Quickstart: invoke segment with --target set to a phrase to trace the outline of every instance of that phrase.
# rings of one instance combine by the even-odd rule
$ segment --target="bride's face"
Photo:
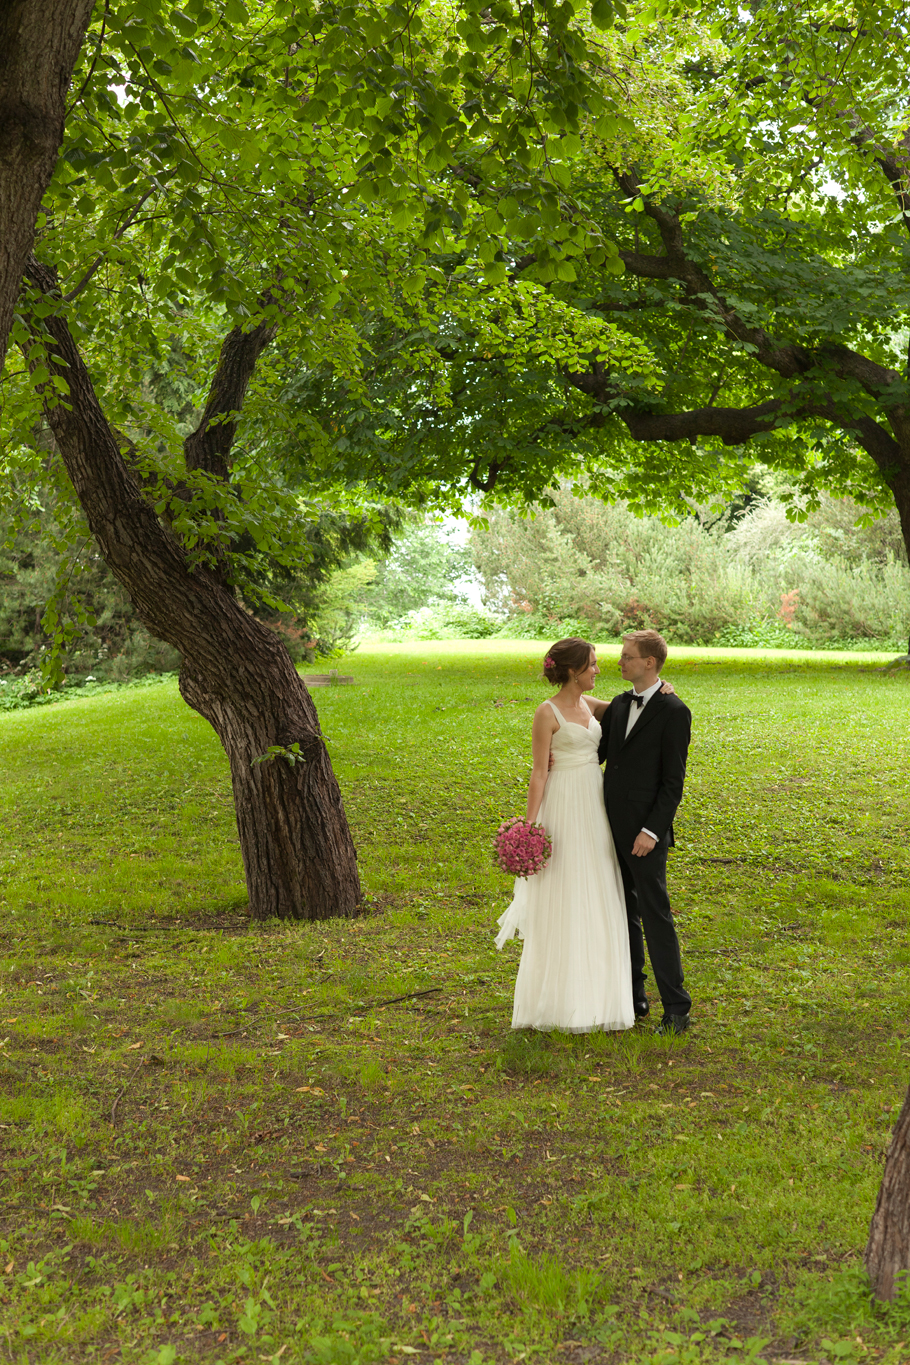
[[[595,680],[600,671],[596,661],[596,652],[592,650],[590,656],[590,660],[588,666],[585,670],[574,675],[574,679],[583,691],[588,691],[593,689],[595,685]]]

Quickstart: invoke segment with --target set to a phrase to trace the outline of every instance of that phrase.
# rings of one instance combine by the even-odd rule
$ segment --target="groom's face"
[[[652,656],[642,657],[634,643],[624,643],[619,664],[621,674],[624,680],[631,683],[635,688],[652,671],[655,661]]]

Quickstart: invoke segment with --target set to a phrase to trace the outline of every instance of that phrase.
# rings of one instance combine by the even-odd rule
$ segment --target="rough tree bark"
[[[51,336],[50,370],[66,379],[70,393],[66,403],[47,402],[47,416],[62,458],[103,557],[126,590],[140,619],[153,634],[181,651],[180,689],[185,701],[214,727],[228,756],[252,917],[318,919],[356,914],[361,900],[356,855],[313,702],[279,638],[242,608],[223,576],[209,568],[191,566],[178,539],[158,517],[132,472],[105,417],[85,365],[60,310],[45,321]],[[187,465],[225,476],[234,426],[213,420],[221,413],[239,410],[258,356],[274,335],[274,328],[262,325],[246,333],[237,328],[225,339],[202,423],[186,442]],[[59,298],[54,272],[30,258],[27,276],[46,296]],[[292,766],[282,758],[254,763],[270,747],[297,743],[305,759]]]
[[[95,0],[58,0],[51,6],[44,0],[5,0],[0,6],[0,369],[5,358],[11,325],[29,253],[32,249],[37,215],[56,163],[63,136],[66,96]]]
[[[901,1277],[910,1274],[910,1157],[910,1092],[909,1092],[893,1132],[865,1253],[865,1262],[876,1296],[887,1301],[893,1300]]]

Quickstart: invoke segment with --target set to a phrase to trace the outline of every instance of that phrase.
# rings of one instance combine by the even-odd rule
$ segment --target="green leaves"
[[[306,759],[301,750],[299,744],[295,742],[289,746],[277,745],[269,746],[265,753],[254,758],[250,766],[271,762],[278,758],[283,758],[292,769],[299,763],[306,763]]]
[[[591,7],[591,17],[596,27],[602,30],[610,29],[614,21],[614,6],[611,0],[593,0]]]
[[[732,4],[694,21],[674,5],[580,7],[473,0],[415,11],[392,2],[320,7],[270,0],[254,8],[145,0],[114,9],[95,71],[91,39],[73,90],[85,89],[70,118],[67,146],[50,193],[42,247],[59,265],[66,305],[111,418],[138,445],[157,507],[197,563],[228,554],[238,582],[253,578],[264,557],[302,555],[314,505],[294,501],[293,479],[324,480],[324,486],[459,501],[468,487],[496,487],[506,498],[533,496],[580,466],[606,495],[633,465],[649,493],[738,475],[741,454],[714,446],[630,447],[615,416],[777,400],[787,387],[762,368],[761,332],[820,355],[809,382],[850,412],[872,413],[878,400],[833,375],[833,349],[849,345],[892,367],[906,315],[904,233],[870,153],[857,145],[848,94],[886,148],[901,131],[870,63],[876,41],[888,81],[899,63],[879,8],[869,7],[870,36],[844,37],[818,5],[794,29],[783,6],[748,15]],[[238,429],[238,482],[228,490],[185,480],[180,444],[198,418],[223,334],[235,323],[250,327],[271,308],[282,329],[250,389]],[[765,456],[799,468],[807,479],[844,478],[849,459],[820,418],[799,437],[764,431]],[[659,266],[628,274],[623,260],[666,258],[656,210],[677,221],[697,282],[662,279]],[[181,399],[161,403],[150,377],[170,366],[174,348],[181,354]],[[19,432],[34,422],[34,399],[18,371],[11,389]],[[873,484],[868,463],[855,466],[857,485]]]
[[[494,261],[483,264],[483,274],[487,284],[492,285],[504,284],[507,279],[507,269],[504,261]]]

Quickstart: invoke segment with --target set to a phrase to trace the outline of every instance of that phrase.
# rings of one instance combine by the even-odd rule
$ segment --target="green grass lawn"
[[[716,1361],[910,1361],[910,1295],[890,1309],[871,1306],[860,1260],[890,1131],[908,1082],[909,851],[906,834],[910,675],[828,656],[724,657],[716,651],[674,651],[667,671],[696,717],[688,784],[670,871],[696,1025],[685,1039],[660,1040],[646,1027],[622,1036],[513,1035],[508,1025],[519,944],[498,955],[491,940],[511,887],[490,862],[491,835],[502,816],[523,811],[532,709],[543,698],[538,645],[502,642],[365,648],[339,664],[358,684],[315,692],[359,850],[369,912],[357,922],[249,928],[226,762],[214,735],[167,683],[0,716],[0,1152],[0,1359],[18,1362],[395,1362],[705,1365]]]

